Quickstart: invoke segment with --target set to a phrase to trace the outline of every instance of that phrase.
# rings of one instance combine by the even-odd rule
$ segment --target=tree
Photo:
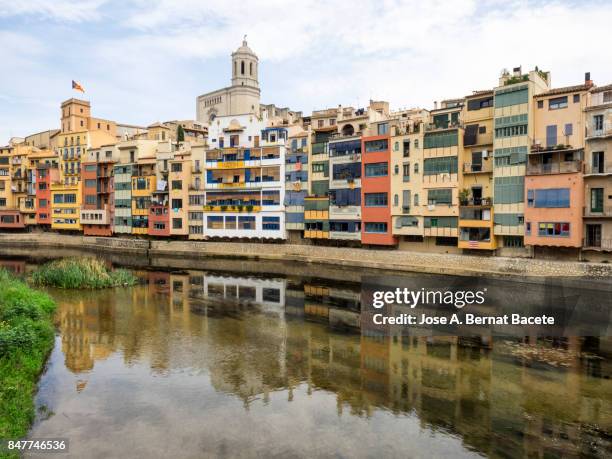
[[[185,137],[184,132],[183,126],[179,124],[177,128],[177,142],[182,142],[186,139],[183,138]]]

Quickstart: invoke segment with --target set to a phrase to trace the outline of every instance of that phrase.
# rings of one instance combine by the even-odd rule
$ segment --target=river
[[[532,340],[528,347],[522,339],[442,336],[384,336],[360,331],[360,272],[312,268],[310,273],[260,262],[250,264],[229,260],[215,260],[200,269],[169,269],[143,262],[134,270],[142,282],[135,287],[97,291],[49,291],[58,303],[56,344],[41,380],[36,400],[37,416],[30,438],[68,438],[70,456],[91,458],[138,457],[541,457],[612,457],[612,340],[608,338],[553,338]],[[31,269],[31,259],[14,258],[0,263],[20,273]],[[516,283],[509,288],[516,291],[540,288]],[[609,292],[594,293],[609,302]]]

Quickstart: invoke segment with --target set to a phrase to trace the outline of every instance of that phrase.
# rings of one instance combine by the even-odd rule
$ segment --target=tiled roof
[[[597,93],[595,92],[600,92],[605,91],[612,90],[612,84],[608,84],[608,85],[592,88],[591,92]]]
[[[593,85],[583,84],[582,85],[568,86],[567,87],[555,88],[540,94],[534,95],[535,98],[568,93],[589,90]]]

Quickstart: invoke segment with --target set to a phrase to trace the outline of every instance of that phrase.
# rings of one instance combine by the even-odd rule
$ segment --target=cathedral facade
[[[246,35],[241,46],[231,55],[232,75],[231,86],[198,96],[196,103],[196,120],[204,125],[210,125],[215,118],[223,116],[252,114],[260,117],[260,90],[258,77],[259,63],[258,56],[247,46]]]

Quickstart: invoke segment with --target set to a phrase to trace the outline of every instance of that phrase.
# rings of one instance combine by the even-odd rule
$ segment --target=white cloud
[[[96,19],[100,17],[100,13],[99,9],[105,2],[105,0],[0,0],[0,17],[27,16],[31,16],[38,17],[42,19],[51,19],[72,22],[81,22]]]
[[[15,63],[46,76],[36,89],[37,95],[47,91],[49,99],[60,101],[65,94],[56,92],[59,79],[83,78],[97,115],[137,123],[147,123],[157,119],[194,117],[195,96],[229,83],[229,54],[239,45],[244,33],[261,60],[262,99],[306,111],[342,104],[365,105],[369,98],[389,100],[393,108],[419,106],[431,109],[433,101],[467,95],[473,90],[495,87],[500,70],[522,64],[525,70],[537,66],[551,71],[554,87],[580,83],[585,71],[591,71],[596,84],[612,83],[612,63],[604,51],[611,40],[612,4],[608,2],[579,2],[508,0],[418,0],[304,0],[297,2],[266,0],[237,2],[190,0],[141,0],[130,3],[97,0],[11,1],[0,0],[0,22],[5,18],[48,18],[68,24],[48,24],[34,32],[25,26],[17,32],[0,32],[0,56],[8,69]],[[16,100],[24,95],[24,82],[31,83],[35,77],[6,73],[0,79],[3,96]],[[70,52],[66,54],[64,37],[69,37]]]

